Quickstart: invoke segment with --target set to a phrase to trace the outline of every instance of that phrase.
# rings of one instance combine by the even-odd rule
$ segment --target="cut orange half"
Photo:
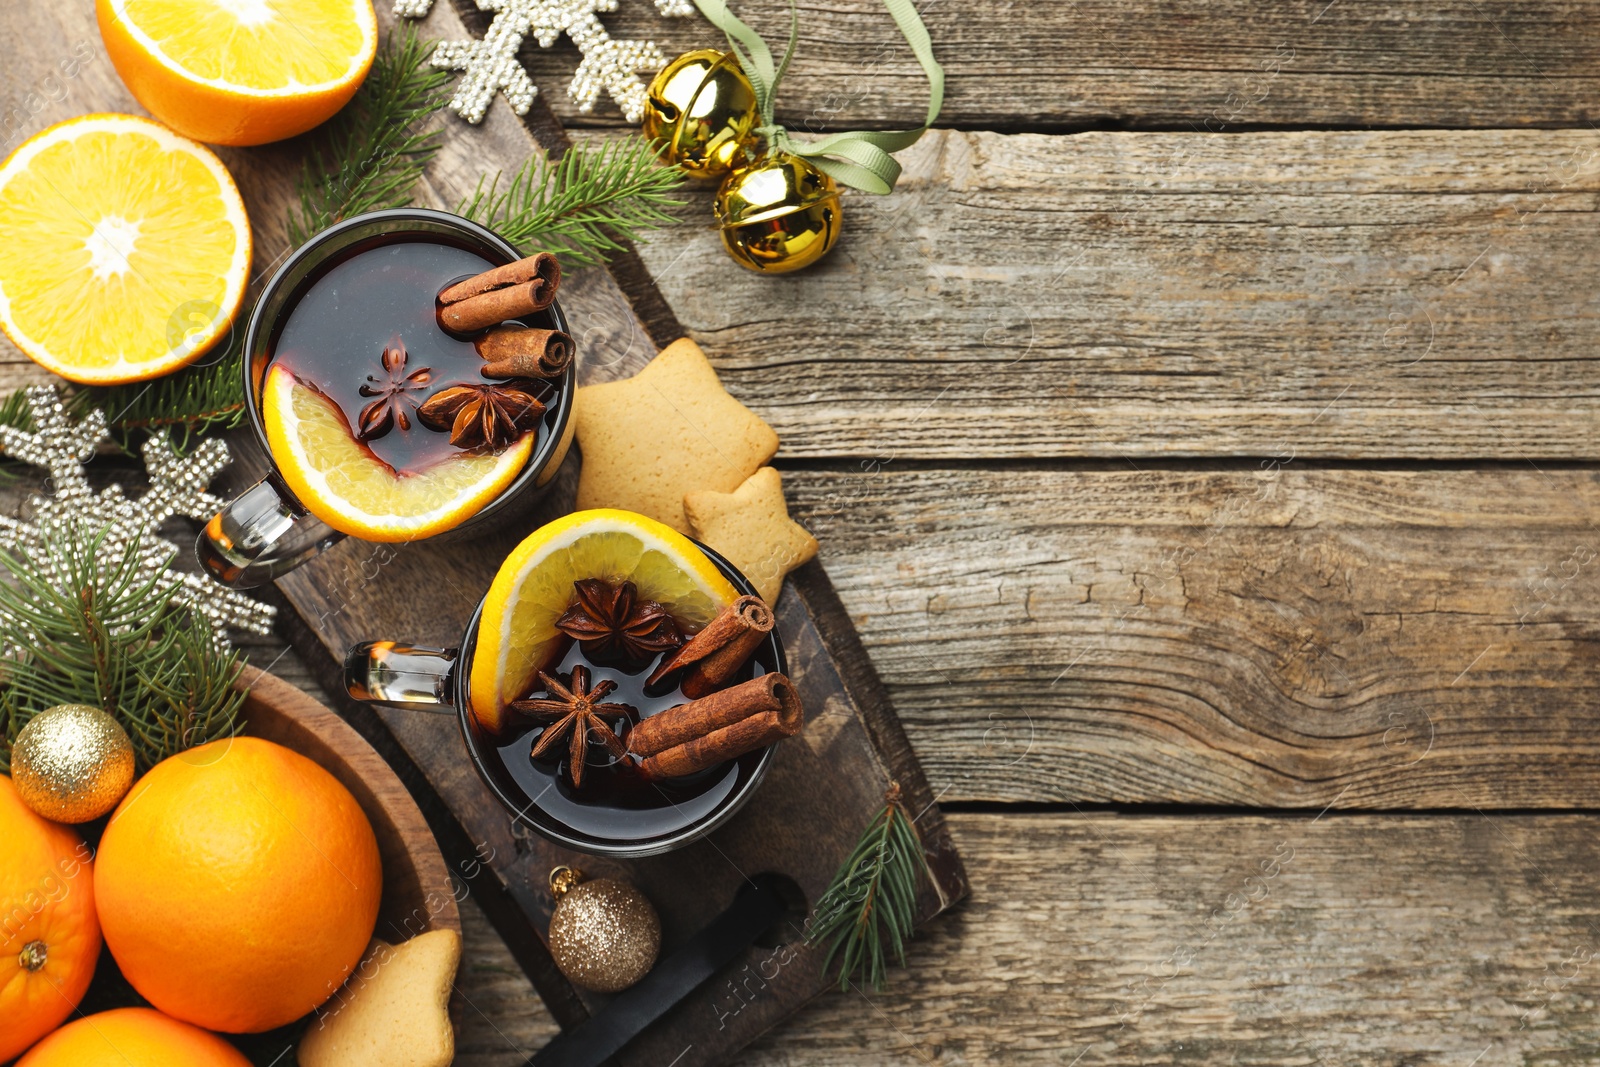
[[[508,487],[527,464],[536,436],[530,432],[497,454],[461,452],[418,472],[399,474],[353,437],[344,414],[327,396],[301,383],[283,366],[274,366],[267,375],[261,410],[269,446],[282,478],[305,508],[334,529],[368,541],[403,542],[430,536],[453,528],[473,516]]]
[[[251,253],[250,225],[236,185],[219,159],[208,149],[142,117],[103,114],[80,117],[49,128],[23,143],[0,167],[0,327],[34,361],[67,379],[86,384],[112,384],[154,378],[193,362],[225,334],[238,311],[248,279]]]
[[[97,15],[102,36],[114,66],[135,97],[155,116],[182,133],[211,144],[256,145],[300,134],[330,118],[351,98],[367,75],[377,50],[378,30],[371,0],[96,0]]]
[[[544,526],[525,539],[502,564],[486,597],[478,631],[470,678],[472,714],[489,730],[499,730],[505,705],[528,694],[538,670],[546,667],[563,637],[554,624],[571,603],[577,579],[598,578],[612,583],[635,582],[640,598],[660,602],[686,633],[696,633],[739,595],[706,554],[684,535],[659,522],[633,512],[611,509],[578,511]]]

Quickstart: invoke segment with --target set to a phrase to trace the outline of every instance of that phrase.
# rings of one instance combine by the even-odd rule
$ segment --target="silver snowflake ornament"
[[[222,508],[224,502],[206,491],[217,472],[231,460],[226,443],[211,438],[187,456],[175,452],[165,431],[153,435],[141,449],[150,485],[137,499],[128,499],[116,483],[96,494],[83,467],[108,435],[105,414],[97,410],[75,423],[53,387],[38,386],[26,392],[36,431],[31,433],[0,425],[0,453],[47,471],[50,492],[29,498],[27,520],[0,516],[0,546],[25,552],[37,562],[46,562],[42,549],[48,539],[103,531],[102,559],[119,562],[131,548],[136,554],[141,571],[150,580],[172,584],[174,600],[207,622],[223,644],[227,627],[263,634],[270,632],[276,609],[200,575],[176,572],[170,568],[180,549],[159,536],[159,528],[174,515],[206,521]]]
[[[544,48],[552,47],[563,34],[570,37],[584,56],[567,90],[581,112],[591,111],[603,90],[618,105],[628,122],[638,122],[643,117],[647,93],[637,74],[662,67],[666,60],[653,41],[618,41],[611,38],[595,13],[616,11],[619,0],[475,0],[479,9],[497,13],[482,40],[446,41],[437,44],[431,62],[436,67],[464,72],[449,107],[471,124],[480,123],[497,93],[503,93],[516,114],[525,115],[538,91],[516,56],[526,36],[533,35]],[[395,0],[395,15],[408,18],[423,18],[430,12],[434,0]],[[694,13],[691,0],[654,0],[662,15],[681,17]]]

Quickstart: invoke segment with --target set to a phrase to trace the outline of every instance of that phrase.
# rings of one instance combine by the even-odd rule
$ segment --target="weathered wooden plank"
[[[847,196],[842,243],[815,269],[776,279],[752,276],[727,259],[711,226],[706,193],[684,211],[692,226],[651,236],[640,252],[682,322],[712,355],[730,388],[778,428],[786,457],[896,458],[1266,456],[1292,448],[1303,457],[1600,457],[1591,427],[1600,412],[1600,320],[1591,296],[1600,286],[1600,258],[1593,255],[1600,135],[1592,131],[1173,134],[1001,135],[937,131],[902,154],[907,173],[893,197]]]
[[[1071,3],[1022,3],[1000,0],[955,4],[933,1],[919,6],[949,79],[942,124],[969,128],[1054,129],[1104,124],[1193,126],[1216,131],[1244,124],[1419,126],[1585,125],[1596,114],[1595,6],[1555,0],[1527,3],[1438,1],[1400,6],[1368,0],[1303,0],[1266,6],[1244,2],[1172,4],[1155,0],[1087,0]],[[780,93],[780,117],[792,125],[831,130],[917,125],[924,116],[927,83],[879,0],[802,2],[798,58]],[[602,17],[615,38],[655,38],[666,54],[718,44],[722,36],[702,19],[662,19],[649,4],[632,3]],[[524,51],[535,82],[568,124],[622,121],[609,100],[582,116],[564,93],[578,57],[566,41],[546,52],[531,44]],[[779,0],[744,0],[734,8],[779,47],[787,31],[787,5]]]
[[[1600,631],[1593,608],[1600,543],[1590,518],[1600,506],[1600,486],[1592,472],[1516,470],[1320,471],[1291,462],[1259,471],[884,471],[864,475],[791,470],[784,477],[793,513],[822,540],[821,557],[892,696],[935,791],[946,801],[1193,803],[1350,809],[1600,807],[1600,690],[1595,669]],[[306,685],[312,677],[274,639],[250,643],[251,660]],[[330,619],[354,610],[364,585],[325,585]],[[384,556],[383,582],[405,562]],[[418,636],[449,641],[444,628]]]
[[[909,946],[909,969],[894,972],[886,995],[831,994],[755,1047],[744,1062],[761,1065],[890,1063],[1156,1067],[1387,1064],[1589,1064],[1600,1049],[1594,1018],[1595,928],[1600,909],[1592,878],[1600,823],[1592,816],[1489,818],[1477,816],[1275,818],[951,815],[952,833],[980,876],[965,907]]]
[[[1280,818],[952,814],[948,819],[960,850],[984,873],[967,905],[910,944],[908,969],[892,971],[889,992],[828,994],[756,1044],[740,1062],[759,1065],[894,1063],[1143,1065],[1430,1064],[1591,1062],[1600,1043],[1593,1021],[1596,924],[1600,910],[1594,887],[1596,817],[1369,816]],[[479,929],[470,906],[462,911],[469,947],[458,987],[496,1021],[463,1020],[460,1067],[517,1067],[516,1050],[549,1032],[549,1024],[526,1014],[530,993]]]
[[[895,470],[862,475],[787,470],[784,483],[793,514],[820,539],[824,564],[887,686],[934,789],[947,801],[1138,802],[1357,808],[1600,807],[1600,618],[1595,607],[1600,555],[1600,486],[1593,472],[1514,470],[1321,471],[1290,462],[1253,471]]]

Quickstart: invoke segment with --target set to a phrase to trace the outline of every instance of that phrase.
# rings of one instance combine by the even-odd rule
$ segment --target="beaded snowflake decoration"
[[[532,35],[544,49],[552,47],[563,33],[570,37],[584,56],[567,90],[581,112],[590,112],[604,90],[619,107],[627,121],[636,123],[642,118],[647,94],[637,72],[658,70],[666,60],[653,41],[619,41],[611,38],[595,13],[616,11],[619,0],[475,0],[479,9],[496,13],[483,39],[443,41],[436,45],[431,62],[436,67],[464,72],[449,106],[469,123],[480,123],[497,93],[503,93],[516,114],[526,114],[538,92],[516,55],[526,37]],[[429,13],[435,0],[395,0],[394,10],[397,17],[422,18]],[[695,12],[691,0],[653,0],[662,15],[681,17]]]
[[[170,569],[180,548],[158,536],[159,527],[174,515],[209,520],[224,504],[206,491],[215,474],[231,460],[226,443],[210,438],[188,456],[177,454],[164,431],[153,435],[141,449],[150,486],[135,499],[128,499],[116,483],[95,494],[83,466],[108,436],[105,414],[97,410],[75,423],[53,387],[35,386],[27,393],[35,433],[0,425],[0,450],[9,458],[47,470],[51,492],[30,497],[25,520],[0,515],[0,546],[27,553],[34,562],[49,565],[43,549],[47,537],[105,531],[99,554],[106,563],[120,562],[131,545],[135,548],[142,574],[153,581],[172,581],[175,601],[207,621],[221,642],[228,627],[260,634],[270,632],[276,609],[197,574],[181,574]]]

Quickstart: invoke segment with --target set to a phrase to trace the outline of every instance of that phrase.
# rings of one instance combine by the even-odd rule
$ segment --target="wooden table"
[[[902,155],[907,174],[893,197],[846,196],[846,237],[820,268],[778,280],[740,272],[708,226],[708,192],[640,251],[669,303],[739,397],[776,426],[791,509],[812,530],[943,804],[974,884],[970,901],[919,939],[886,995],[827,997],[766,1038],[745,1059],[760,1064],[1478,1064],[1591,1062],[1598,1053],[1600,793],[1600,482],[1596,203],[1600,190],[1598,3],[1331,0],[1270,4],[928,2],[924,14],[951,81],[940,129]],[[874,0],[802,3],[803,49],[783,93],[787,121],[830,130],[915,123],[925,91],[913,59]],[[27,133],[119,95],[83,0],[8,6],[4,99]],[[478,912],[468,905],[461,1065],[515,1065],[555,1028]],[[715,41],[709,27],[630,0],[605,20],[615,37],[655,37],[667,54]],[[576,55],[565,43],[528,63],[562,120],[592,138],[620,132],[613,109],[578,116],[561,94]],[[45,86],[42,73],[83,40],[92,55],[75,78]],[[775,0],[745,0],[738,9],[768,30],[782,23]],[[0,386],[41,377],[7,348]],[[289,166],[269,150],[234,166]]]

